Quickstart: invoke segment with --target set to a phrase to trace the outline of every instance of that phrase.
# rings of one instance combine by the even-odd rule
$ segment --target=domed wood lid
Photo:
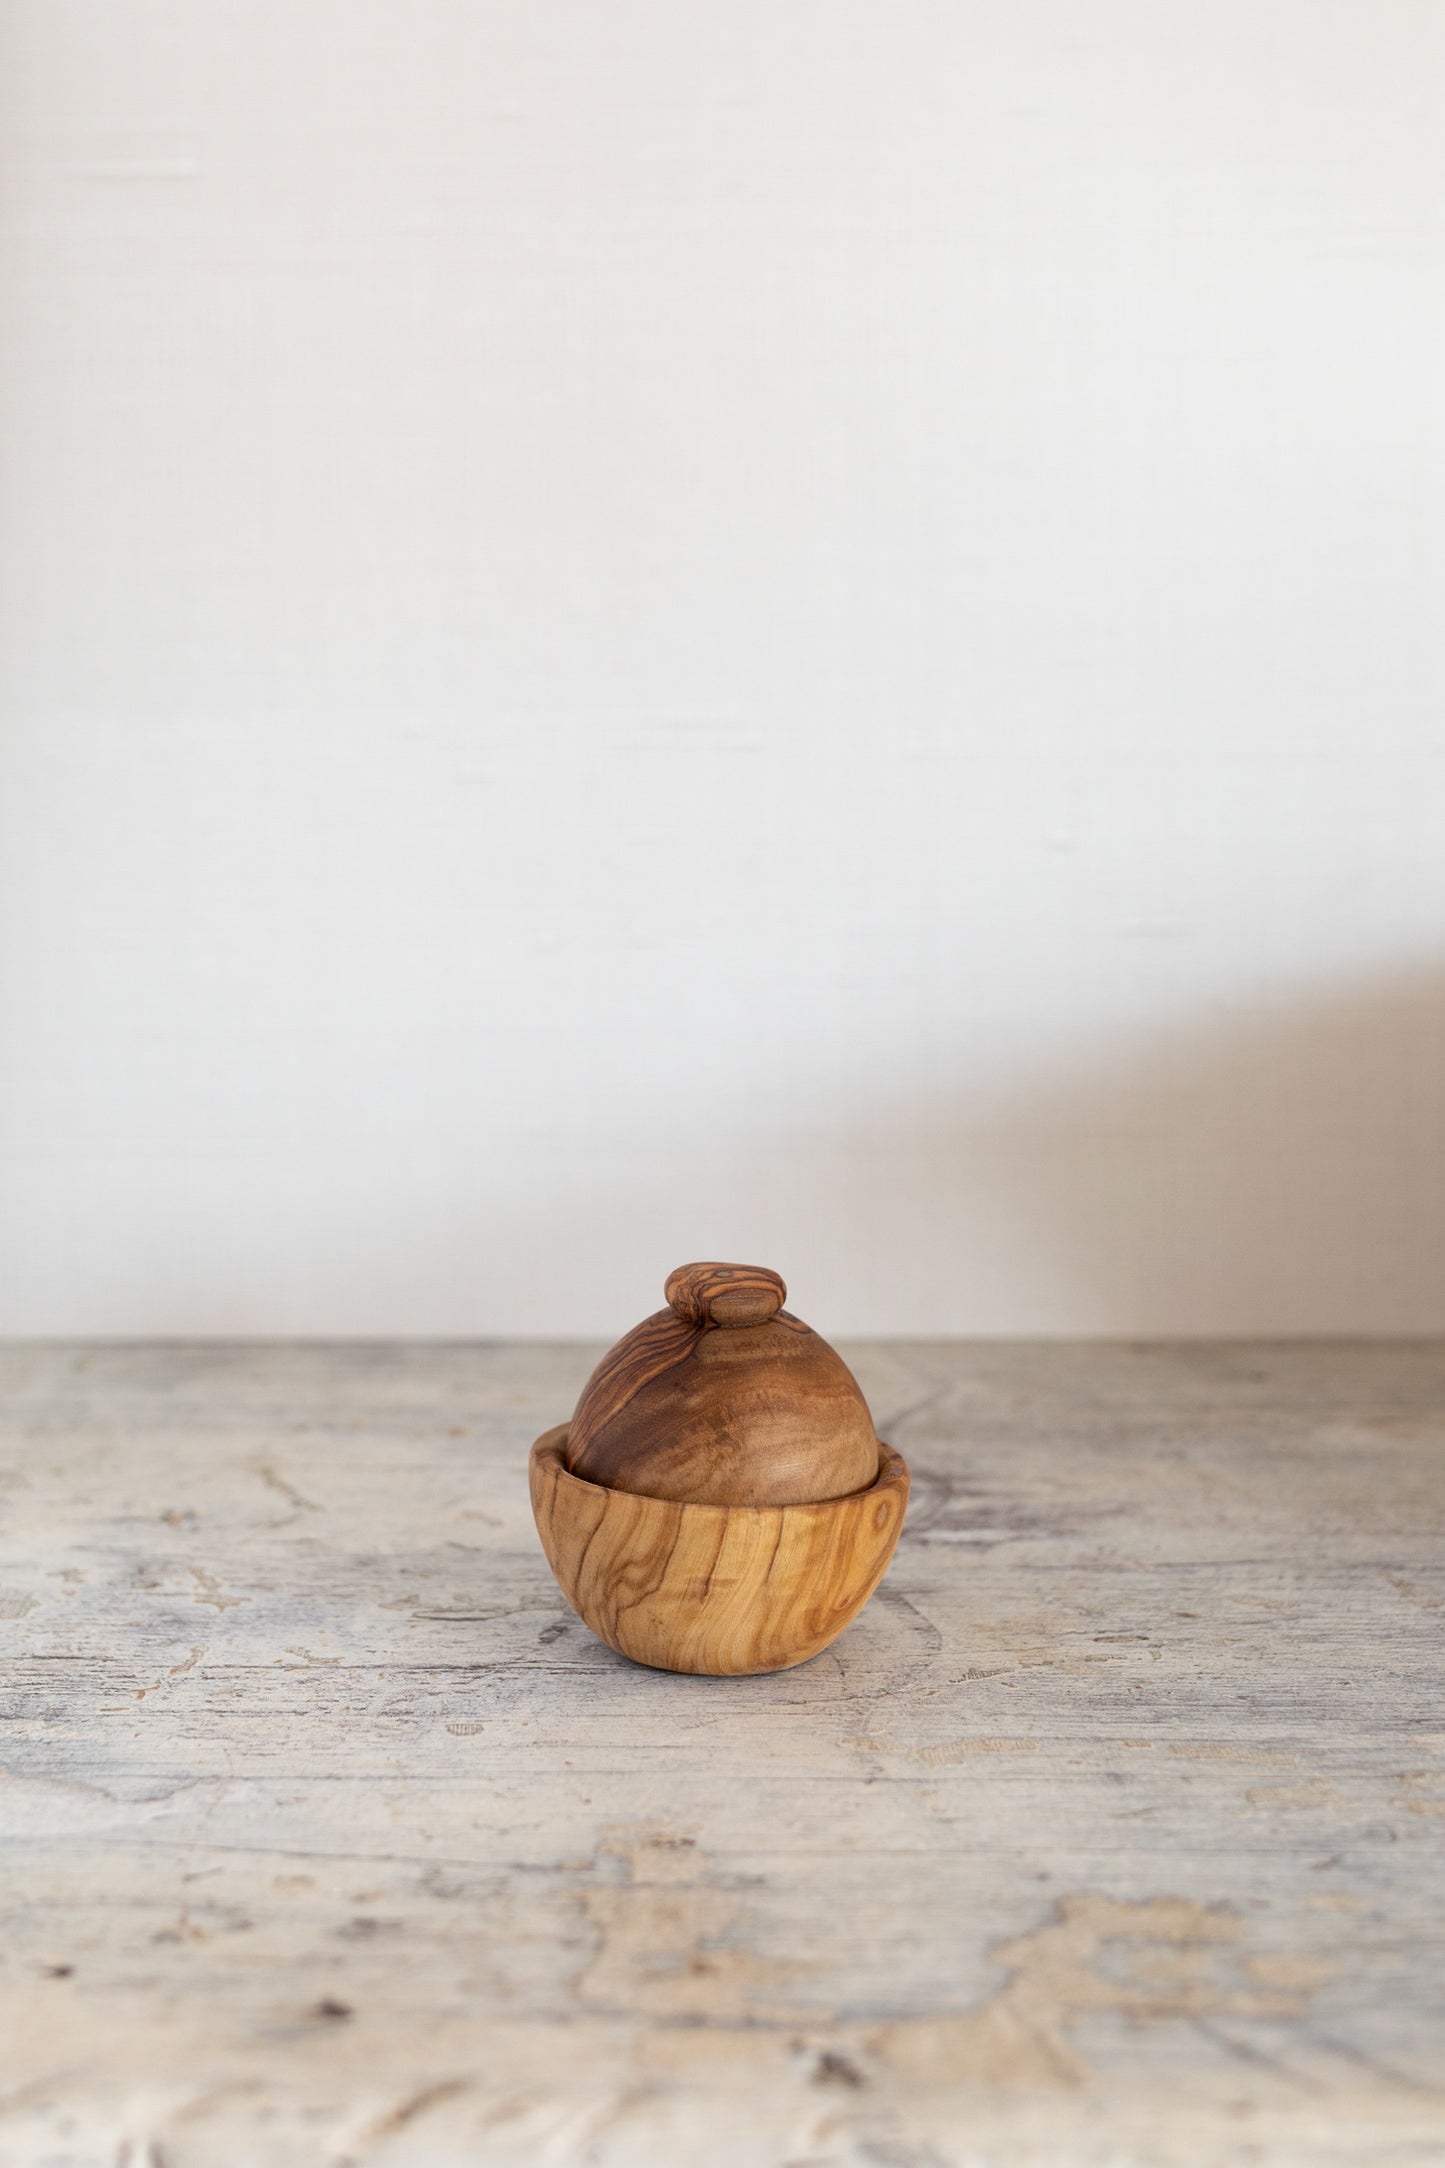
[[[831,1500],[869,1487],[877,1478],[880,1455],[871,1415],[852,1373],[829,1344],[781,1306],[788,1292],[780,1276],[764,1268],[714,1263],[680,1266],[666,1281],[667,1308],[645,1319],[604,1357],[585,1386],[570,1425],[565,1457],[571,1474],[605,1487],[681,1502],[775,1506]]]

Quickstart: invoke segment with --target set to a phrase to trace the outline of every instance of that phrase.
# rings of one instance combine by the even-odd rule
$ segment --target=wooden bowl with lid
[[[770,1672],[803,1662],[829,1645],[860,1611],[887,1570],[902,1524],[910,1485],[902,1457],[876,1437],[866,1401],[846,1365],[828,1343],[782,1307],[787,1291],[780,1276],[763,1268],[702,1262],[678,1268],[665,1283],[668,1307],[643,1321],[603,1358],[584,1388],[570,1423],[546,1432],[531,1448],[532,1506],[544,1550],[567,1600],[602,1641],[639,1663],[674,1671],[722,1676]]]

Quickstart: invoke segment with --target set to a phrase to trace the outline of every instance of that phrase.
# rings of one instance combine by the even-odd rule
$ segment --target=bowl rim
[[[861,1504],[885,1488],[910,1485],[909,1469],[901,1452],[879,1438],[879,1469],[871,1485],[827,1499],[764,1504],[736,1503],[731,1504],[667,1499],[645,1492],[624,1491],[617,1487],[600,1485],[575,1475],[565,1464],[564,1452],[571,1421],[554,1426],[540,1435],[530,1449],[529,1462],[551,1462],[559,1479],[605,1498],[618,1497],[634,1498],[641,1504],[672,1509],[682,1513],[707,1516],[770,1515],[781,1513],[823,1513]]]

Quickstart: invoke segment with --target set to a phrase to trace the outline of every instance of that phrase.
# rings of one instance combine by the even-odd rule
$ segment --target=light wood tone
[[[802,1663],[833,1643],[873,1594],[891,1559],[904,1518],[910,1482],[901,1457],[886,1445],[876,1447],[879,1471],[871,1487],[842,1499],[781,1507],[717,1506],[651,1498],[587,1483],[568,1472],[565,1424],[543,1435],[531,1450],[531,1496],[542,1544],[565,1597],[594,1633],[618,1652],[642,1664],[675,1672],[739,1676],[771,1672]]]
[[[824,2168],[1438,2168],[1445,2155],[1445,1345],[1286,1346],[847,1345],[844,1351],[914,1486],[890,1573],[854,1625],[813,1663],[769,1677],[709,1680],[643,1670],[605,1648],[566,1608],[536,1539],[525,1480],[529,1441],[574,1400],[597,1346],[45,1346],[0,1350],[0,2164],[13,2168]]]
[[[676,1268],[665,1285],[670,1307],[647,1318],[611,1349],[587,1381],[571,1420],[567,1466],[585,1481],[654,1498],[719,1505],[775,1506],[842,1497],[870,1486],[878,1471],[878,1446],[867,1402],[845,1363],[821,1336],[780,1306],[788,1291],[779,1275],[762,1267],[701,1263]]]

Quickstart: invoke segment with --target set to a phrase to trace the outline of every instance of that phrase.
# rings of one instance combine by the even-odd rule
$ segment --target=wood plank
[[[5,1931],[0,1959],[0,2163],[71,2164],[589,2162],[859,2168],[1439,2162],[1445,2155],[1445,1343],[1274,1346],[854,1345],[844,1351],[915,1479],[908,1525],[881,1593],[832,1649],[792,1673],[733,1680],[641,1671],[596,1642],[564,1606],[538,1547],[526,1498],[527,1445],[569,1407],[598,1350],[563,1346],[15,1346],[0,1352],[0,1825],[5,1837]]]

